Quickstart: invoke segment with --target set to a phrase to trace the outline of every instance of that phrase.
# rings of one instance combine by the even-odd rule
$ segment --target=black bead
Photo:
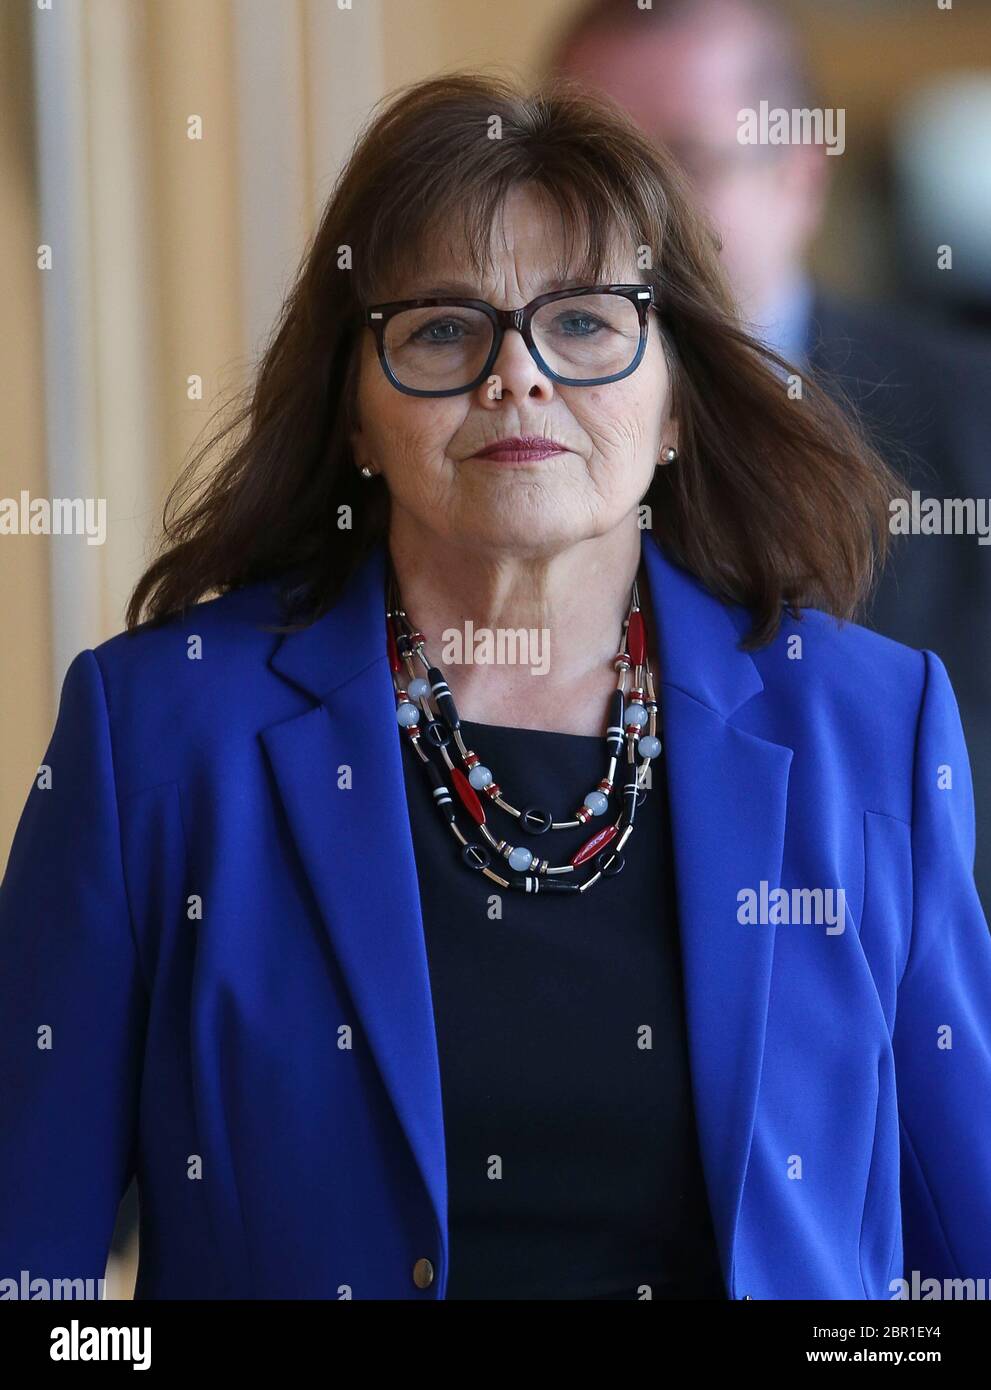
[[[625,860],[623,856],[610,849],[606,849],[597,856],[595,862],[596,869],[605,877],[614,876],[621,872],[625,865]]]
[[[580,884],[554,876],[544,875],[515,875],[510,878],[510,886],[518,890],[532,894],[548,892],[566,893],[580,891]],[[527,887],[528,883],[532,886]]]
[[[422,764],[433,789],[432,799],[445,820],[450,823],[455,823],[455,812],[453,799],[446,780],[434,763],[427,762]]]
[[[439,668],[432,666],[428,668],[428,677],[434,702],[447,725],[453,731],[460,727],[460,722],[457,710],[446,680]]]
[[[541,808],[533,807],[527,807],[522,810],[520,817],[521,826],[530,834],[537,835],[545,833],[551,826],[553,819],[551,813]]]
[[[489,851],[482,845],[473,843],[464,846],[461,852],[463,861],[471,868],[479,872],[484,868],[490,866],[491,858]]]
[[[440,720],[430,719],[423,728],[423,736],[433,747],[440,748],[446,746],[451,742],[452,734]]]
[[[624,713],[624,696],[622,691],[617,689],[613,694],[610,703],[608,722],[608,728],[616,731],[606,735],[607,748],[611,756],[619,757],[625,737],[623,729]]]

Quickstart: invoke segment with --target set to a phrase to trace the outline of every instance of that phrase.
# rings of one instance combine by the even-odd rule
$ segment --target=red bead
[[[605,827],[591,838],[579,849],[570,862],[573,866],[577,867],[595,854],[615,837],[617,833],[617,826],[613,824]]]
[[[463,804],[476,823],[480,825],[486,823],[486,815],[479,799],[464,774],[457,768],[452,768],[451,771],[453,783],[456,791]]]
[[[645,663],[646,657],[646,638],[645,627],[641,610],[635,610],[630,616],[627,629],[627,648],[633,665],[641,665]]]
[[[395,636],[392,620],[388,617],[386,621],[387,631],[387,641],[388,655],[392,673],[397,673],[403,669],[396,647]]]

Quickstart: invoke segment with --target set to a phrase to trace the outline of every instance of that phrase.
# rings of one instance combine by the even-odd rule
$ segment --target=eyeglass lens
[[[534,344],[547,366],[559,376],[590,382],[622,372],[634,361],[641,339],[640,316],[635,303],[618,295],[595,292],[550,301],[536,310],[530,323]],[[483,311],[464,306],[434,306],[400,311],[387,321],[384,331],[385,354],[391,370],[401,384],[416,390],[451,390],[469,385],[480,375],[493,344],[494,324]]]

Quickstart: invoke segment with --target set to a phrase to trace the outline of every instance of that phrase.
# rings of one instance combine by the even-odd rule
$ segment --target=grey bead
[[[648,712],[643,704],[635,701],[627,705],[624,717],[626,725],[634,724],[642,728],[648,721]]]

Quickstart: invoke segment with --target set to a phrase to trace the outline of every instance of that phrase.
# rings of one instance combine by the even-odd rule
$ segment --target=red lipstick
[[[527,436],[503,439],[479,452],[474,456],[504,463],[521,463],[532,462],[559,453],[568,451],[563,446],[547,438]]]

